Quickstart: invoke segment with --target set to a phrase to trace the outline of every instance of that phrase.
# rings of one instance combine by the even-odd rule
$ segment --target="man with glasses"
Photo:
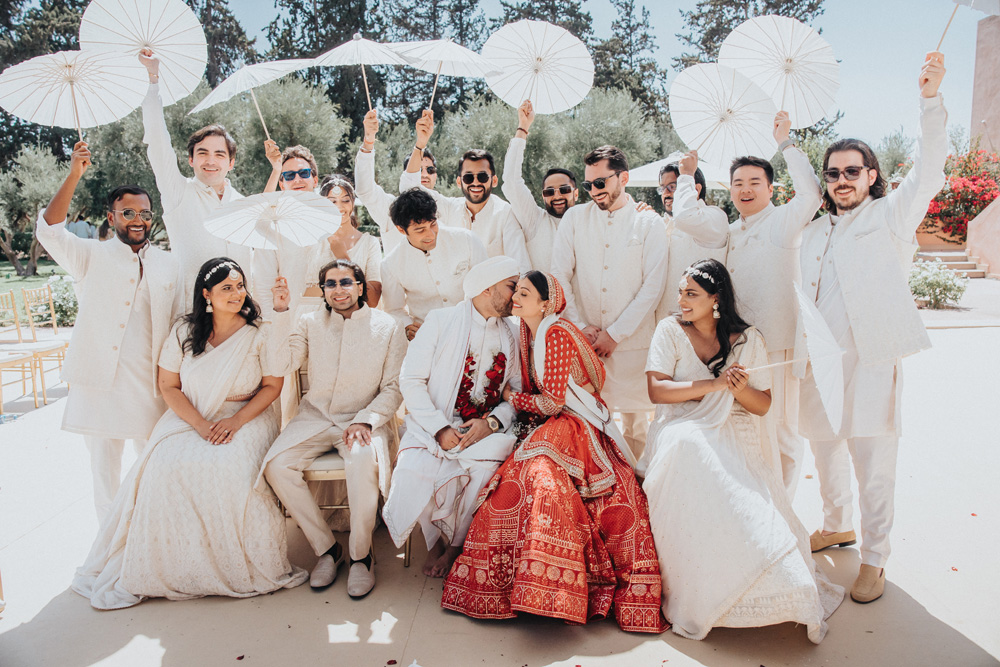
[[[172,250],[181,266],[185,295],[192,291],[200,266],[209,259],[222,256],[230,257],[246,270],[252,266],[252,252],[250,248],[222,240],[205,229],[204,220],[225,204],[243,197],[232,186],[227,177],[235,165],[236,144],[225,128],[217,124],[208,125],[193,133],[187,142],[188,163],[194,171],[194,178],[187,178],[180,171],[165,120],[158,85],[159,61],[149,48],[142,50],[138,57],[147,70],[150,86],[142,104],[144,131],[143,141],[147,144],[147,155],[154,174],[163,209],[163,220]]]
[[[79,301],[79,310],[61,376],[70,386],[62,424],[62,430],[82,434],[90,453],[95,503],[99,522],[106,517],[120,484],[122,455],[125,440],[132,440],[138,454],[167,407],[157,391],[157,360],[174,318],[184,312],[185,296],[178,285],[178,264],[172,255],[149,244],[148,236],[153,217],[148,193],[134,184],[112,189],[107,198],[107,219],[117,239],[104,243],[94,239],[82,239],[67,231],[65,222],[76,186],[92,162],[87,143],[79,142],[74,146],[69,175],[37,220],[36,235],[47,251],[74,279]]]
[[[730,167],[732,201],[740,216],[729,227],[726,263],[740,298],[741,315],[763,333],[771,364],[805,356],[804,339],[796,336],[799,308],[793,285],[801,283],[798,257],[803,231],[822,203],[822,192],[811,163],[790,137],[791,122],[786,111],[778,111],[773,122],[773,135],[787,164],[795,194],[785,205],[772,205],[774,171],[770,162],[758,157],[745,156],[734,159]],[[774,422],[784,484],[790,499],[794,498],[804,445],[797,428],[800,366],[787,365],[776,368],[772,375],[772,400],[769,415]]]
[[[945,72],[942,53],[928,53],[917,81],[921,91],[921,132],[913,166],[897,189],[889,191],[875,155],[870,146],[856,139],[842,139],[829,146],[822,161],[828,214],[809,223],[803,235],[801,266],[805,288],[845,352],[844,359],[844,414],[842,423],[832,426],[826,421],[810,365],[802,384],[800,428],[815,456],[824,508],[823,527],[811,536],[812,551],[855,543],[849,458],[858,482],[862,529],[861,566],[850,596],[859,603],[872,602],[884,593],[885,567],[890,551],[889,534],[892,524],[897,451],[901,426],[902,358],[930,347],[930,342],[908,287],[908,274],[916,248],[914,237],[930,203],[946,181],[943,172],[948,151],[947,116],[939,90]]]
[[[653,210],[637,211],[635,201],[623,190],[628,182],[628,163],[623,152],[614,146],[603,146],[586,155],[584,189],[590,194],[591,202],[574,207],[563,216],[558,228],[553,250],[552,274],[565,287],[567,303],[565,316],[579,326],[605,364],[607,379],[601,394],[611,408],[621,413],[623,434],[637,459],[644,449],[652,405],[648,397],[644,372],[648,350],[656,324],[654,312],[663,292],[667,269],[667,234],[663,220]]]
[[[348,595],[355,599],[368,594],[375,585],[371,545],[380,495],[387,495],[392,461],[389,450],[392,417],[402,401],[398,382],[400,369],[407,345],[403,330],[389,314],[368,307],[364,273],[357,264],[339,258],[323,266],[318,273],[326,308],[303,315],[288,341],[293,372],[306,367],[310,386],[300,404],[298,414],[288,423],[265,456],[262,473],[319,558],[311,574],[310,583],[313,588],[325,588],[332,584],[345,557],[344,548],[337,542],[302,475],[316,458],[335,448],[344,460],[350,516]]]
[[[486,247],[489,256],[507,256],[517,261],[523,273],[532,268],[525,242],[525,236],[509,204],[491,193],[498,183],[493,156],[485,150],[473,149],[463,154],[459,161],[456,182],[464,197],[446,197],[435,191],[424,189],[435,197],[439,211],[438,221],[444,226],[464,228],[472,231]],[[400,180],[400,193],[420,185],[420,160],[434,130],[433,111],[425,110],[416,124],[416,143]]]

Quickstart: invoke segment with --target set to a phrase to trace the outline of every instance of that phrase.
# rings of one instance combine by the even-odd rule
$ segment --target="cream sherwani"
[[[506,359],[503,385],[509,384],[514,391],[520,391],[520,369],[516,328],[510,318],[484,318],[468,299],[454,307],[435,310],[428,317],[409,346],[400,375],[400,386],[408,411],[390,493],[383,510],[383,517],[395,544],[402,545],[415,525],[419,522],[429,551],[442,535],[450,545],[459,546],[463,544],[476,508],[479,493],[513,449],[515,436],[508,433],[516,415],[514,407],[504,400],[489,413],[501,422],[503,429],[462,450],[442,450],[434,436],[447,426],[457,427],[465,421],[457,412],[456,401],[468,353],[476,359],[473,375],[472,400],[479,399],[488,380],[486,376],[497,354],[502,351]]]
[[[808,157],[796,146],[788,146],[783,152],[796,195],[787,203],[777,207],[770,203],[761,211],[749,217],[742,216],[730,225],[729,243],[726,263],[730,271],[742,317],[763,332],[771,364],[806,356],[801,333],[797,339],[798,307],[793,285],[801,282],[799,259],[803,231],[822,203],[822,190]],[[799,379],[804,371],[803,366],[784,366],[772,375],[772,402],[769,414],[774,424],[781,458],[783,480],[790,497],[794,497],[804,444],[798,434],[797,419],[798,415]]]
[[[204,262],[212,258],[224,256],[235,260],[249,277],[252,269],[252,252],[250,248],[226,241],[206,231],[203,221],[224,205],[242,197],[227,180],[221,199],[213,188],[194,178],[184,177],[178,166],[178,156],[173,148],[163,113],[163,107],[157,83],[151,83],[142,104],[144,131],[143,141],[147,144],[147,154],[161,199],[164,223],[172,250],[180,265],[182,278],[182,292],[189,307],[198,270]],[[271,285],[265,285],[261,288],[270,289]]]
[[[389,208],[396,197],[386,192],[376,181],[374,150],[367,152],[359,149],[356,157],[355,168],[355,184],[357,197],[379,227],[384,254],[388,254],[406,239],[393,224],[389,214]]]
[[[435,249],[426,252],[413,247],[408,241],[404,241],[385,257],[381,265],[383,290],[381,303],[386,311],[405,327],[413,323],[422,323],[433,309],[456,305],[464,299],[463,283],[465,276],[472,267],[487,258],[486,249],[473,233],[466,230],[439,226]]]
[[[364,559],[371,547],[371,535],[375,525],[379,495],[385,496],[388,491],[391,467],[389,444],[391,440],[391,419],[402,401],[397,378],[407,346],[403,330],[389,314],[363,306],[347,319],[334,311],[321,310],[303,315],[288,341],[292,371],[307,367],[310,388],[301,401],[298,414],[288,423],[265,456],[262,474],[300,527],[318,556],[333,546],[335,539],[301,474],[319,456],[335,447],[345,462],[348,498],[351,508],[350,557],[356,560]],[[356,442],[344,445],[343,433],[352,424],[368,424],[371,428],[371,445],[364,446]]]
[[[552,249],[560,219],[552,215],[543,207],[538,206],[522,175],[522,169],[526,140],[516,137],[511,139],[505,158],[501,188],[508,201],[516,219],[523,232],[532,269],[548,273],[551,267]]]
[[[148,244],[137,253],[116,238],[104,243],[94,239],[82,239],[67,231],[65,223],[48,226],[41,213],[35,229],[39,240],[51,256],[74,278],[80,309],[61,376],[71,386],[64,415],[63,430],[83,434],[91,453],[95,500],[100,520],[109,510],[120,483],[121,459],[125,439],[131,439],[139,451],[166,407],[157,390],[157,357],[175,316],[183,312],[178,285],[178,264],[172,255]]]
[[[663,220],[652,211],[637,212],[634,198],[623,192],[624,205],[613,212],[603,211],[593,201],[572,207],[564,216],[559,226],[553,250],[552,275],[564,286],[567,302],[565,317],[582,328],[590,325],[603,330],[618,344],[615,351],[604,360],[607,378],[601,394],[609,406],[622,414],[623,434],[637,458],[641,455],[648,426],[648,414],[653,408],[648,396],[644,371],[648,350],[656,324],[655,311],[663,292],[667,269],[667,234]]]
[[[853,462],[859,488],[862,535],[862,563],[883,568],[890,552],[889,535],[893,521],[896,462],[901,425],[902,357],[930,348],[930,342],[908,287],[908,274],[916,247],[914,235],[932,199],[945,183],[943,169],[948,151],[946,128],[947,114],[941,96],[921,100],[921,134],[913,167],[896,190],[877,200],[868,199],[852,211],[840,216],[825,215],[809,224],[803,235],[801,266],[806,293],[814,295],[817,307],[845,352],[843,360],[845,388],[844,417],[838,428],[832,429],[824,414],[810,366],[802,383],[799,429],[810,442],[816,461],[824,507],[824,530],[840,532],[852,529],[852,500],[849,457]]]
[[[465,197],[447,197],[434,190],[429,190],[420,185],[420,172],[411,173],[404,171],[400,179],[400,193],[417,186],[433,195],[438,205],[438,220],[442,225],[470,230],[476,235],[486,248],[489,257],[507,256],[517,261],[521,271],[526,272],[532,268],[525,242],[525,235],[515,217],[510,204],[495,195],[491,195],[484,208],[474,215],[468,208]]]

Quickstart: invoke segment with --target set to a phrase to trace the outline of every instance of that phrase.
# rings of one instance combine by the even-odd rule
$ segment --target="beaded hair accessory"
[[[683,273],[684,277],[689,276],[696,276],[704,279],[715,285],[716,281],[711,275],[706,272],[699,269],[689,268]]]
[[[202,279],[207,282],[215,272],[222,268],[230,268],[228,278],[235,280],[239,279],[242,275],[238,267],[235,263],[227,262],[223,262],[208,270]]]

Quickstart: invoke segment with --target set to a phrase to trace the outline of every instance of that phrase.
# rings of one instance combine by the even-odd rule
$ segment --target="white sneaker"
[[[350,568],[347,589],[349,596],[353,598],[361,598],[367,595],[373,588],[375,584],[375,579],[373,570],[374,564],[370,555],[364,559],[353,561]]]
[[[331,550],[321,556],[318,560],[311,573],[310,580],[310,586],[315,589],[321,589],[329,587],[336,579],[339,566],[345,561],[345,552],[343,548],[339,543],[335,543]]]

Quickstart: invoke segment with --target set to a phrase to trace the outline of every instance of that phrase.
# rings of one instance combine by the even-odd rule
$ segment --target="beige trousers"
[[[641,457],[645,447],[650,421],[650,413],[646,412],[619,412],[622,425],[622,434],[626,442],[632,451],[637,460]]]
[[[84,435],[84,440],[90,453],[94,499],[98,522],[103,523],[111,508],[121,482],[121,462],[126,440]],[[140,454],[147,444],[146,440],[133,439],[133,444],[136,454]]]

